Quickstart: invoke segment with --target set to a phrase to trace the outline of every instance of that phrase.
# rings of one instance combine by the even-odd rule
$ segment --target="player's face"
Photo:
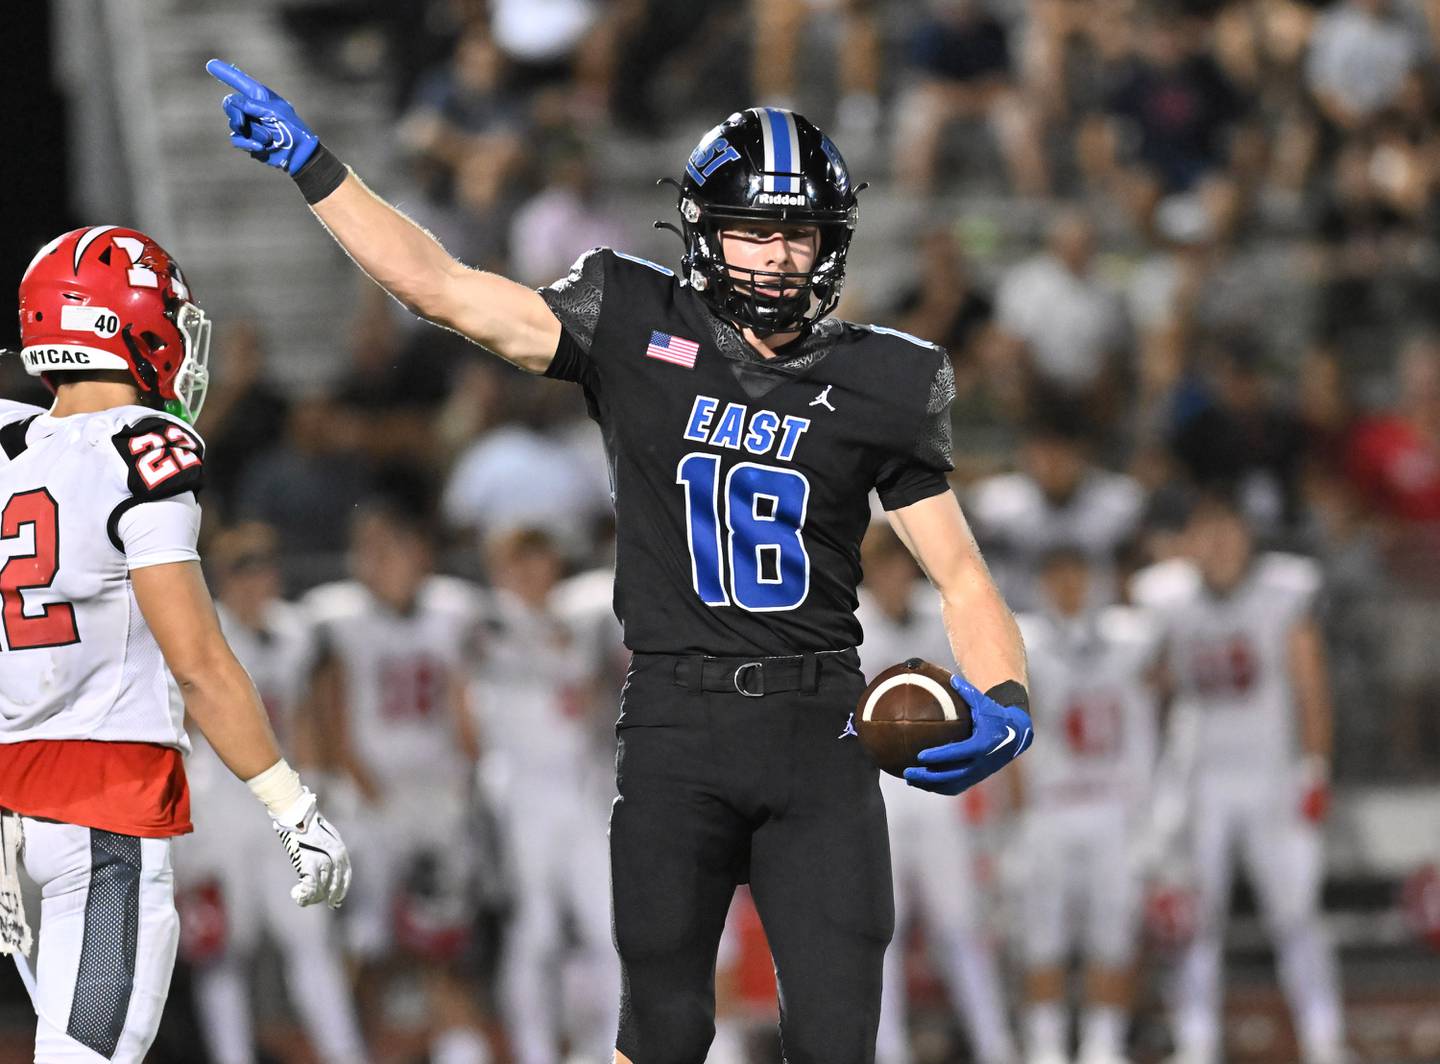
[[[901,551],[891,551],[864,559],[864,586],[887,608],[902,609],[907,605],[918,572],[910,558]]]
[[[1053,562],[1046,566],[1041,575],[1043,589],[1047,598],[1057,611],[1067,617],[1078,615],[1083,611],[1088,598],[1090,578],[1087,566],[1079,559],[1067,558]]]
[[[244,612],[258,608],[280,596],[281,586],[279,569],[272,555],[258,553],[237,558],[232,566],[220,578],[219,595],[221,601]]]
[[[751,226],[725,230],[720,233],[723,252],[727,265],[732,267],[731,276],[738,284],[748,288],[751,282],[750,275],[738,271],[757,271],[761,273],[808,273],[814,265],[819,245],[819,232],[815,226],[759,223]],[[778,297],[783,294],[778,286],[763,283],[766,278],[756,278],[755,290],[758,295]]]
[[[1234,587],[1243,576],[1252,556],[1252,539],[1248,528],[1241,516],[1228,510],[1216,509],[1205,511],[1193,518],[1187,530],[1189,552],[1199,567],[1208,586],[1219,591],[1226,591]]]
[[[375,596],[395,609],[404,611],[412,605],[422,583],[430,571],[429,551],[421,538],[393,525],[379,516],[361,519],[352,539],[351,566],[355,578],[365,585]]]
[[[1047,496],[1053,499],[1065,499],[1074,491],[1085,471],[1086,464],[1083,452],[1078,446],[1068,441],[1048,438],[1036,438],[1026,443],[1024,451],[1024,463],[1027,470]]]
[[[563,567],[559,555],[550,550],[532,549],[515,552],[498,564],[498,570],[494,575],[496,582],[513,591],[527,602],[537,603],[544,602],[562,575]]]

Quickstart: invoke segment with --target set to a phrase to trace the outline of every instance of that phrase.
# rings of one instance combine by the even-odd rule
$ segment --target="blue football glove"
[[[916,756],[921,766],[906,769],[903,776],[910,786],[946,795],[958,795],[994,773],[1025,751],[1033,740],[1031,717],[1021,708],[1001,705],[958,675],[952,675],[951,684],[971,708],[974,732],[966,740],[925,749]]]
[[[289,102],[236,67],[219,59],[211,59],[206,65],[207,72],[224,84],[236,90],[225,98],[222,105],[228,119],[232,146],[248,152],[253,157],[294,177],[307,164],[319,143],[319,137],[300,118]]]

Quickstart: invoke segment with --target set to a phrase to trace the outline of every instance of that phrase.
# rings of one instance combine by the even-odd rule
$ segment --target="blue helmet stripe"
[[[774,156],[773,170],[780,173],[789,173],[793,168],[791,153],[791,134],[786,113],[774,108],[765,108],[765,114],[768,121]],[[777,191],[796,191],[793,178],[776,178],[777,186],[782,180],[786,187]]]

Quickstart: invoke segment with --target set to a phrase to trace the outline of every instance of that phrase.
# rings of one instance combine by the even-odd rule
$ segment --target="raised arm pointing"
[[[560,338],[561,325],[538,293],[499,275],[470,268],[452,257],[431,235],[374,193],[324,146],[287,100],[233,65],[214,58],[205,65],[210,74],[234,91],[221,103],[229,124],[232,145],[293,178],[318,218],[361,269],[410,310],[432,322],[455,331],[523,369],[539,374],[550,364]]]

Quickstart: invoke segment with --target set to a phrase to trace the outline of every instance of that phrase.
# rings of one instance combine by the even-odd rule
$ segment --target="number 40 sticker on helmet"
[[[28,373],[41,377],[52,390],[61,382],[57,374],[103,370],[125,371],[142,394],[158,397],[167,411],[193,423],[202,407],[208,380],[209,320],[193,299],[175,260],[153,239],[138,231],[114,226],[93,226],[67,232],[42,248],[27,268],[20,285],[21,355]]]

